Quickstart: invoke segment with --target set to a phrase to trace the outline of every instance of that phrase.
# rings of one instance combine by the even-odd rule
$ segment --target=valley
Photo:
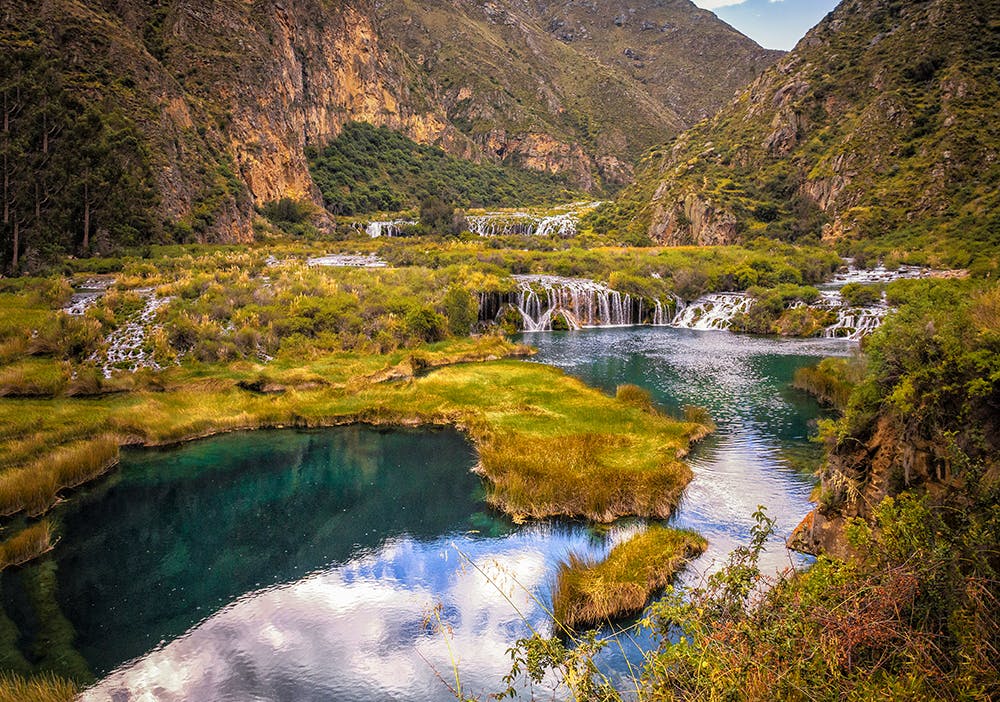
[[[996,107],[998,0],[844,0],[787,53],[765,49],[689,0],[618,2],[335,0],[9,2],[0,9],[2,224],[0,243],[0,702],[160,700],[690,700],[986,700],[1000,696],[1000,471],[1000,313]]]

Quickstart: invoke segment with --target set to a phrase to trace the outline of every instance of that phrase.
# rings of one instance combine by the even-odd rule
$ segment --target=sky
[[[693,0],[696,5],[712,11],[729,24],[767,48],[790,50],[807,31],[815,25],[838,4],[840,0]]]

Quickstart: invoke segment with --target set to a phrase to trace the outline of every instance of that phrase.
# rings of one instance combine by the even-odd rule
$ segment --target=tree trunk
[[[10,216],[9,177],[8,158],[6,147],[3,156],[3,225],[9,224]]]
[[[20,243],[20,222],[15,219],[13,226],[13,245],[12,268],[12,273],[16,275],[19,267]]]
[[[89,247],[90,215],[90,205],[89,184],[85,183],[84,190],[84,220],[83,243],[83,249],[85,253]]]

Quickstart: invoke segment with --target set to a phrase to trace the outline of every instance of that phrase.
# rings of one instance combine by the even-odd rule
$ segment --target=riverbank
[[[162,374],[158,387],[98,397],[17,398],[0,400],[0,422],[5,428],[0,449],[0,462],[8,467],[0,476],[0,512],[8,517],[22,513],[34,517],[47,512],[63,492],[94,478],[116,465],[119,446],[160,446],[238,430],[290,427],[318,427],[357,423],[404,426],[451,425],[466,430],[479,452],[490,503],[517,519],[562,515],[607,521],[626,515],[667,517],[692,473],[680,460],[693,437],[704,435],[702,425],[673,420],[611,398],[552,368],[509,359],[529,351],[497,337],[484,337],[382,356],[343,354],[320,357],[295,368],[262,370],[260,366],[238,364]]]

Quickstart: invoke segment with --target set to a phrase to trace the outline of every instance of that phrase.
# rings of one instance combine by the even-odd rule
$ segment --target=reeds
[[[572,554],[560,566],[553,594],[553,616],[557,623],[570,630],[592,626],[641,611],[655,593],[668,585],[679,570],[692,558],[702,553],[708,543],[696,533],[654,525],[644,532],[613,548],[606,559],[600,563]]]
[[[118,438],[109,434],[92,439],[74,442],[59,448],[23,467],[11,469],[0,474],[0,515],[5,516],[25,511],[30,515],[41,514],[55,503],[59,491],[79,486],[101,475],[117,461],[119,446]]]
[[[577,516],[604,523],[629,515],[664,519],[672,513],[683,489],[691,478],[691,472],[683,463],[664,457],[658,466],[627,461],[630,450],[641,450],[624,435],[588,433],[547,438],[537,438],[518,433],[492,434],[480,447],[480,470],[491,483],[489,500],[492,505],[516,517],[527,518],[543,518],[556,515]]]
[[[25,563],[49,551],[52,547],[52,529],[50,521],[46,520],[28,527],[0,544],[0,570]]]
[[[830,406],[842,411],[846,408],[848,400],[854,387],[852,379],[860,374],[852,371],[850,362],[844,359],[823,359],[817,366],[801,368],[795,372],[793,386],[812,395],[822,404]]]
[[[77,685],[72,682],[51,674],[43,674],[29,678],[25,678],[19,675],[11,673],[1,673],[0,678],[0,702],[68,702],[74,698],[78,691]]]

